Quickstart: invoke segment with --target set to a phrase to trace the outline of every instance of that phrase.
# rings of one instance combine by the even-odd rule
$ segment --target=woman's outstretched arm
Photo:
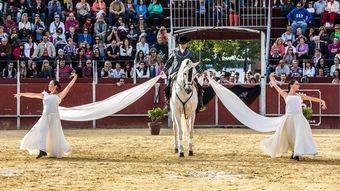
[[[270,81],[269,84],[276,89],[277,92],[285,99],[287,97],[287,93],[284,91],[276,84],[275,79],[275,73],[273,73],[275,72],[271,73],[269,77]]]
[[[21,93],[17,94],[14,94],[14,97],[18,98],[19,97],[25,97],[30,98],[43,99],[43,94],[41,93]]]
[[[67,95],[69,91],[72,87],[77,79],[77,75],[78,74],[74,73],[70,76],[74,78],[72,80],[60,94],[59,92],[59,98],[60,96],[61,100]]]
[[[324,100],[314,97],[307,96],[306,94],[300,94],[302,99],[305,100],[314,102],[321,103],[322,109],[325,109],[323,110],[327,109],[326,102]]]

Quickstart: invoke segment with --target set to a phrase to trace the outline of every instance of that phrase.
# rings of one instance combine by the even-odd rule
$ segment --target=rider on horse
[[[168,81],[167,85],[165,89],[166,105],[166,109],[169,109],[169,101],[171,96],[172,82],[176,77],[178,71],[181,65],[183,60],[188,59],[192,60],[193,62],[193,52],[189,49],[187,47],[190,40],[187,36],[183,35],[184,36],[180,36],[177,40],[178,45],[179,43],[179,47],[174,50],[170,57],[165,64],[164,73],[168,73]],[[198,82],[196,78],[195,77],[195,81],[198,92],[198,102],[197,111],[201,111],[205,110],[205,108],[203,104],[203,91],[202,87]],[[195,70],[196,69],[198,73],[202,73],[203,71],[200,66],[196,66]]]

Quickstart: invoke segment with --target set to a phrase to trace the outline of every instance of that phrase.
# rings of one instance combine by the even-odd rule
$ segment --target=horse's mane
[[[181,64],[180,69],[179,67],[178,73],[182,73],[185,67],[186,65],[187,67],[187,62],[191,62],[190,61],[189,59],[184,59]]]

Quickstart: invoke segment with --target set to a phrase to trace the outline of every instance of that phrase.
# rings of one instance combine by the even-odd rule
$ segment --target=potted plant
[[[151,122],[148,122],[148,125],[151,132],[151,135],[159,135],[160,131],[160,128],[162,123],[159,121],[162,120],[165,116],[166,113],[168,113],[160,108],[154,108],[150,110],[148,110],[148,117],[150,118]]]
[[[312,119],[312,117],[313,111],[311,107],[307,107],[304,103],[303,105],[302,110],[304,116],[308,121]]]

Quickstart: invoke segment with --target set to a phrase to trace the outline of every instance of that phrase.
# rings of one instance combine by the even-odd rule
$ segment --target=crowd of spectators
[[[336,21],[340,16],[339,1],[335,0],[306,0],[300,1],[287,0],[283,1],[276,1],[276,6],[281,7],[282,13],[287,19],[289,24],[286,29],[286,30],[272,45],[270,52],[271,61],[268,67],[267,74],[275,71],[278,78],[295,77],[302,77],[302,79],[307,79],[310,77],[333,77],[333,83],[339,83],[339,72],[340,66],[339,62],[340,56],[340,25]]]
[[[79,77],[89,78],[93,77],[93,63],[97,63],[99,78],[130,78],[136,75],[138,79],[152,77],[160,73],[168,55],[168,40],[167,31],[163,24],[163,7],[168,5],[156,0],[102,0],[12,0],[4,1],[0,0],[0,76],[4,78],[15,78],[18,72],[21,78],[54,78],[59,70],[59,78],[68,78],[72,72],[77,72]]]

